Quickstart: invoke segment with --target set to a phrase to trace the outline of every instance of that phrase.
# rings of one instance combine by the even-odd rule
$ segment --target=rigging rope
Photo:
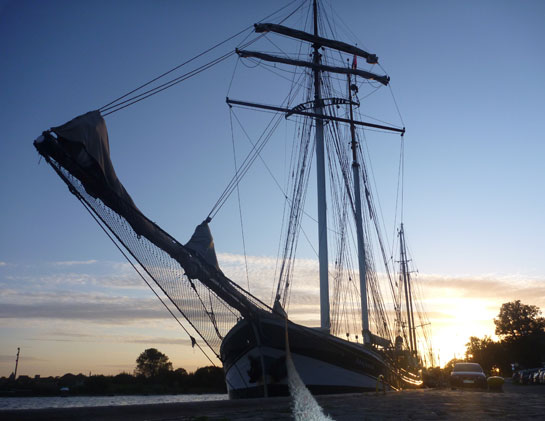
[[[239,185],[237,182],[237,188],[236,186],[237,194],[239,211],[239,215],[241,230],[244,258],[247,283],[248,290],[250,293],[250,283],[248,267],[244,230],[242,213],[242,209],[240,197],[240,192]],[[238,169],[236,157],[235,142],[233,130],[232,109],[230,109],[230,114],[229,112],[230,120],[231,136],[232,144],[235,173],[238,172]]]
[[[180,68],[192,62],[198,58],[204,55],[227,42],[241,34],[251,28],[253,26],[249,26],[222,41],[209,48],[186,61],[165,72],[160,75],[117,98],[101,107],[100,110],[102,111],[108,108],[112,108],[112,106],[122,99],[132,94],[156,81],[171,73]]]
[[[203,56],[252,28],[252,24],[224,40],[217,43],[211,47],[191,58],[156,77],[119,97],[99,108],[101,112],[112,110],[105,115],[118,111],[172,86],[218,63],[234,53],[234,51],[219,57],[222,59],[215,59],[204,65],[200,71],[187,77],[184,76],[196,71],[189,72],[181,76],[150,90],[119,103],[119,101],[175,71],[184,66]],[[260,22],[271,17],[297,2],[299,0],[295,0],[263,18]],[[280,21],[282,22],[287,19],[297,11],[304,3],[295,9],[283,19]],[[262,36],[258,36],[254,40],[244,44],[244,48],[246,47]],[[153,91],[152,94],[145,96],[144,95]],[[143,97],[136,101],[133,100],[140,97]],[[122,107],[118,107],[123,104],[128,104]],[[179,80],[175,83],[171,83],[177,80]],[[159,89],[163,87],[165,89]]]
[[[156,87],[134,96],[124,101],[119,102],[114,105],[102,109],[99,111],[103,112],[103,116],[106,116],[139,102],[165,90],[198,74],[208,69],[230,57],[232,55],[236,52],[229,52],[220,57],[209,62],[197,68],[178,77],[164,83]],[[259,37],[253,40],[253,41],[257,40]]]
[[[104,226],[102,218],[96,216],[94,211],[89,206],[85,200],[75,189],[71,189],[71,192],[75,195],[86,210],[91,216],[127,261],[151,290],[170,314],[182,328],[190,338],[193,346],[197,346],[214,367],[216,365],[210,358],[200,345],[188,331],[178,318],[151,285],[115,240],[110,233]],[[191,322],[183,312],[176,306],[184,318],[191,324]],[[219,354],[214,355],[220,360]],[[192,326],[198,333],[200,332]],[[209,344],[206,344],[211,348]],[[143,269],[147,272],[145,268]],[[205,342],[207,341],[203,338]]]
[[[135,231],[126,217],[133,218],[129,213],[121,209],[122,214],[109,207],[100,199],[89,194],[82,183],[78,179],[59,163],[47,155],[42,154],[55,171],[67,185],[72,193],[82,199],[117,240],[140,265],[146,273],[157,285],[212,351],[218,357],[222,337],[240,320],[241,314],[233,309],[228,308],[224,298],[220,298],[216,293],[210,294],[211,289],[200,279],[189,279],[181,263],[170,255],[167,251],[151,241],[146,235],[140,235]],[[273,311],[261,301],[228,279],[223,277],[223,281],[243,295],[256,307],[269,311]],[[171,241],[179,247],[183,247],[170,236],[142,215],[137,213],[139,218],[146,220],[153,226],[158,235],[162,235],[167,242]],[[211,303],[208,309],[201,298],[207,291]],[[230,311],[217,312],[217,308],[226,308]],[[70,162],[68,158],[63,158],[64,162]]]
[[[209,213],[208,218],[214,218],[217,213],[225,203],[228,198],[248,171],[251,166],[271,137],[281,120],[281,113],[274,113],[273,117],[269,122],[262,134],[249,153],[246,157],[241,165]]]

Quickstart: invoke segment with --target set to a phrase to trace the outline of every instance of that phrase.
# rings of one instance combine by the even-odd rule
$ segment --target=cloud
[[[64,342],[98,342],[143,344],[190,345],[189,341],[175,323],[163,323],[178,331],[171,338],[166,334],[155,337],[130,334],[126,328],[157,326],[157,320],[169,320],[171,316],[129,265],[124,262],[98,262],[90,263],[37,265],[27,272],[13,271],[0,279],[0,316],[3,325],[13,325],[13,319],[19,319],[19,324],[43,322],[41,332],[45,331],[52,320],[68,323],[72,322],[88,328],[94,323],[104,330],[103,334],[89,334],[89,329],[64,333],[58,331],[40,335],[37,340]],[[494,334],[493,320],[503,302],[521,299],[524,303],[537,305],[545,310],[545,279],[489,274],[474,276],[467,275],[449,276],[437,274],[420,274],[414,277],[414,291],[420,293],[428,318],[432,322],[433,336],[438,338],[442,354],[453,355],[447,350],[463,347],[468,335]],[[293,321],[309,326],[319,326],[318,263],[311,259],[301,259],[296,262],[292,282],[288,310]],[[277,258],[262,256],[247,256],[247,262],[251,293],[271,305],[278,275]],[[211,322],[187,282],[177,283],[169,285],[179,306],[191,319],[196,326],[210,330]],[[219,265],[228,277],[247,289],[245,256],[223,253],[218,255]],[[213,309],[222,335],[236,322],[236,315],[231,314],[222,304]],[[353,320],[354,328],[348,327],[351,332],[358,331],[357,305],[346,299],[353,291],[340,296],[338,305],[349,310],[346,320]],[[168,269],[150,268],[151,272],[178,279],[181,273]],[[384,298],[386,312],[390,320],[394,320],[392,300],[387,293]],[[104,328],[114,326],[122,327],[126,333],[115,335],[106,333]],[[206,288],[195,281],[206,306],[210,303]],[[183,323],[183,318],[177,311],[173,311]],[[332,309],[336,306],[332,296]]]
[[[94,323],[123,324],[136,324],[159,319],[166,320],[172,319],[171,315],[164,307],[158,299],[149,294],[144,297],[117,295],[112,295],[102,292],[77,293],[73,291],[42,291],[22,292],[11,290],[0,297],[0,320],[43,320],[48,319],[81,321]],[[191,321],[200,328],[210,325],[210,316],[203,309],[200,301],[188,294],[176,299],[178,307],[191,317]],[[236,322],[236,314],[231,313],[224,305],[214,307],[214,316],[219,322],[219,328],[225,335],[230,327]],[[172,304],[165,300],[169,307],[179,320],[183,322],[184,318]]]
[[[76,332],[56,330],[45,332],[32,340],[39,341],[68,342],[85,343],[83,342],[95,343],[99,342],[118,343],[151,344],[161,344],[176,345],[191,346],[191,341],[184,331],[180,331],[180,337],[172,337],[145,335],[127,335],[121,336],[117,334],[105,334],[102,332],[98,334],[84,334]]]
[[[148,294],[145,298],[129,293],[129,289],[148,289],[143,281],[138,278],[129,264],[116,262],[100,263],[102,273],[98,275],[72,272],[46,275],[33,280],[33,284],[39,283],[43,291],[34,289],[25,293],[12,287],[1,289],[0,318],[49,318],[85,320],[102,322],[115,320],[119,323],[127,323],[134,320],[162,319],[171,317],[157,300]],[[422,293],[422,298],[434,321],[451,319],[455,317],[454,300],[463,300],[485,310],[487,314],[497,311],[502,302],[519,299],[529,304],[535,304],[543,308],[545,303],[545,291],[542,279],[529,279],[513,276],[484,275],[480,276],[448,276],[433,274],[419,274],[414,283]],[[304,259],[297,261],[291,293],[289,311],[294,320],[309,324],[311,319],[316,319],[319,312],[318,268],[316,260]],[[273,294],[277,264],[276,258],[249,255],[247,259],[251,283],[250,292],[270,305]],[[247,282],[244,256],[224,253],[217,256],[226,275],[245,287]],[[182,310],[193,317],[193,321],[207,323],[207,318],[197,300],[191,298],[192,291],[183,289],[177,301]],[[108,288],[96,293],[78,293],[66,290],[47,290],[47,286],[84,286]],[[229,315],[227,310],[221,307],[216,309],[216,318]],[[385,297],[387,311],[393,321],[390,298]],[[120,293],[120,289],[127,289],[127,293]]]
[[[38,282],[41,286],[52,285],[73,286],[89,284],[95,279],[93,275],[84,273],[74,273],[59,273],[48,275],[42,276],[36,279],[30,278],[29,280],[33,283]]]
[[[7,264],[7,263],[3,261],[0,261],[0,267],[8,265]]]
[[[11,363],[15,364],[16,356],[16,354],[12,355],[0,355],[0,364]],[[46,361],[46,360],[39,358],[26,355],[24,355],[24,358],[25,362],[39,362]]]
[[[147,319],[162,319],[171,317],[158,300],[153,297],[139,297],[107,294],[102,292],[76,292],[68,290],[58,291],[45,290],[21,291],[12,289],[0,295],[0,319],[50,319],[83,320],[99,322],[112,321],[123,323]]]
[[[26,318],[37,319],[56,319],[83,320],[101,322],[136,322],[143,319],[163,319],[169,317],[168,313],[157,306],[151,305],[147,306],[137,302],[125,302],[123,307],[117,303],[97,302],[78,303],[60,302],[46,302],[33,305],[4,303],[0,306],[0,319],[22,319]]]
[[[449,299],[454,297],[459,298],[487,300],[494,303],[499,300],[503,302],[517,299],[545,308],[545,278],[531,278],[518,275],[500,275],[494,274],[449,276],[437,274],[419,274],[414,280],[423,300],[427,301],[439,298]],[[292,305],[309,304],[318,298],[318,264],[316,260],[308,259],[298,259],[295,265],[296,270],[292,282],[292,292],[290,300]],[[269,304],[271,300],[272,292],[277,280],[277,259],[270,257],[248,256],[247,260],[250,277],[250,291]],[[244,256],[224,253],[218,255],[219,263],[226,275],[243,287],[247,285]],[[392,300],[385,296],[386,301]]]
[[[503,276],[495,275],[469,276],[445,276],[433,274],[427,274],[423,275],[419,275],[421,286],[425,292],[429,290],[425,295],[437,297],[454,296],[461,298],[488,300],[496,302],[498,300],[504,302],[519,299],[525,303],[537,305],[541,307],[545,307],[545,279],[522,277],[518,275]]]
[[[5,288],[16,286],[19,291],[26,288],[33,289],[41,289],[78,286],[93,286],[106,288],[127,289],[147,289],[146,285],[130,265],[116,262],[99,262],[91,260],[84,262],[55,262],[43,265],[39,264],[31,265],[4,275],[0,282]]]
[[[275,294],[279,270],[279,263],[276,258],[263,256],[248,256],[245,263],[245,256],[225,253],[219,253],[218,260],[221,268],[227,276],[243,288],[249,289],[252,294],[261,299],[265,303],[272,304],[272,300]],[[291,289],[292,293],[290,299],[293,304],[301,303],[305,303],[317,297],[319,293],[318,284],[318,261],[310,259],[297,259],[292,279]],[[248,288],[248,277],[251,285]],[[248,266],[246,272],[246,262]]]
[[[97,260],[91,259],[92,260],[78,261],[59,261],[52,263],[55,265],[62,266],[66,266],[85,265],[89,265],[97,263]]]
[[[62,330],[56,330],[54,331],[50,331],[45,333],[45,335],[49,336],[58,337],[63,337],[67,339],[68,340],[72,339],[77,340],[92,338],[96,338],[96,335],[89,334],[85,333],[75,332],[70,332]]]
[[[191,341],[188,337],[187,339],[183,338],[156,337],[152,336],[141,336],[139,337],[129,337],[124,339],[123,342],[142,344],[158,344],[165,345],[163,344],[174,345],[178,345],[191,346]],[[200,339],[199,337],[195,339]]]
[[[98,303],[103,302],[126,304],[132,300],[130,297],[103,293],[104,292],[78,292],[70,290],[43,290],[21,291],[10,289],[9,300],[4,300],[3,304],[13,303],[17,304],[34,305],[38,305],[44,303],[56,303],[60,304],[65,303],[78,304],[82,304],[90,302],[94,302]],[[143,298],[135,298],[134,300],[140,300]]]

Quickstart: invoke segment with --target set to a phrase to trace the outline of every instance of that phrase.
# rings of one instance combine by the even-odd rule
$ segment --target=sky
[[[0,1],[0,196],[0,377],[12,373],[18,346],[21,350],[19,374],[61,375],[67,372],[113,374],[134,369],[136,357],[145,349],[154,346],[169,356],[175,366],[193,370],[208,363],[188,338],[58,178],[37,154],[31,142],[44,130],[103,105],[267,16],[289,2],[214,1],[22,1]],[[371,2],[341,0],[333,3],[340,37],[378,54],[381,65],[392,78],[391,87],[406,127],[404,217],[408,241],[432,324],[434,348],[443,364],[462,353],[469,336],[494,335],[493,321],[502,303],[518,299],[545,309],[544,136],[540,125],[545,115],[545,25],[545,4],[541,1],[391,1]],[[106,117],[112,158],[118,175],[141,210],[182,243],[210,211],[234,171],[229,115],[225,97],[273,103],[287,94],[275,85],[266,83],[233,57],[208,71],[149,99]],[[259,161],[240,185],[246,246],[251,278],[265,291],[272,288],[279,236],[278,221],[282,211],[281,194]],[[232,197],[211,224],[219,260],[224,272],[244,286],[246,281],[237,201]],[[393,203],[399,138],[388,136],[368,139],[374,177],[387,194],[380,200],[386,216]],[[290,315],[309,325],[317,325],[317,263],[312,248],[301,246],[300,263],[304,270],[293,292],[308,301],[293,301]],[[289,147],[291,122],[285,121],[278,130],[285,135],[267,145],[263,153],[270,170],[281,179],[282,162],[274,163]],[[377,109],[371,100],[362,112],[396,111],[386,88]],[[240,111],[251,136],[257,136],[262,119]],[[249,144],[237,130],[237,159],[242,160]],[[236,38],[221,49],[234,48],[241,39]],[[282,42],[268,35],[266,42]]]

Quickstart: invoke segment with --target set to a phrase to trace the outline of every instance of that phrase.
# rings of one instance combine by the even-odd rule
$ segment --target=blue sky
[[[48,167],[40,161],[31,143],[42,131],[102,105],[268,15],[287,2],[237,2],[54,1],[0,1],[0,90],[2,135],[0,139],[0,301],[3,308],[0,321],[0,375],[9,375],[17,346],[23,347],[23,374],[61,374],[68,371],[116,372],[131,369],[139,352],[153,345],[164,351],[179,366],[190,368],[205,362],[187,344],[187,338],[161,309],[154,297],[125,267],[121,256]],[[545,309],[545,197],[543,192],[545,144],[541,126],[545,112],[544,2],[538,1],[481,1],[445,2],[429,1],[335,2],[335,9],[354,35],[338,26],[340,36],[376,53],[392,79],[392,88],[407,128],[405,214],[410,247],[429,297],[435,325],[444,327],[442,341],[459,352],[470,332],[480,335],[493,333],[492,319],[502,303],[517,298]],[[252,71],[238,64],[231,88],[235,58],[200,76],[107,118],[112,156],[118,175],[141,210],[183,242],[212,206],[234,171],[226,96],[272,103],[284,93],[254,77]],[[264,169],[258,162],[241,185],[248,255],[254,256],[256,274],[268,273],[268,259],[275,258],[279,232],[271,222],[280,215],[282,203],[264,201],[278,192],[270,178],[259,176]],[[236,200],[230,200],[212,224],[218,251],[235,278],[241,274],[234,263],[242,252]],[[393,172],[399,139],[388,136],[370,140],[374,173],[384,190],[394,192]],[[269,144],[263,154],[283,155],[287,142]],[[259,120],[240,112],[255,136]],[[388,92],[377,100],[391,111],[395,110]],[[392,194],[381,198],[384,209],[391,208]],[[302,249],[302,259],[314,259],[311,249]],[[466,317],[468,302],[475,308],[474,319]],[[282,165],[270,160],[271,169],[280,175]],[[240,138],[239,156],[248,145]],[[289,121],[279,131],[289,131]]]

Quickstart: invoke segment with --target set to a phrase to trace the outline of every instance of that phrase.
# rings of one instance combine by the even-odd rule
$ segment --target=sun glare
[[[486,335],[495,337],[493,320],[502,302],[495,303],[488,300],[477,298],[444,297],[429,300],[428,304],[432,317],[430,317],[432,325],[432,342],[434,357],[439,359],[439,365],[443,366],[454,358],[465,358],[466,345],[471,336],[483,337]]]

